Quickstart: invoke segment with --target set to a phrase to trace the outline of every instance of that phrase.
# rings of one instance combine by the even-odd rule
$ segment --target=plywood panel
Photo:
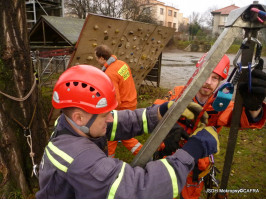
[[[69,67],[79,64],[88,64],[96,67],[101,68],[95,59],[94,54],[94,50],[97,45],[104,44],[108,45],[112,50],[114,55],[116,55],[118,59],[122,60],[129,64],[130,68],[131,68],[136,87],[138,89],[146,75],[147,75],[154,65],[163,49],[174,33],[174,29],[157,25],[125,20],[111,18],[89,14],[86,20],[82,31],[80,35],[70,62]]]

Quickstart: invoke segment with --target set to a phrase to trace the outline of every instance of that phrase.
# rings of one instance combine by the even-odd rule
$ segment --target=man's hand
[[[215,128],[211,126],[209,126],[205,128],[200,128],[196,129],[194,133],[192,134],[191,138],[193,138],[193,137],[201,141],[205,150],[205,155],[203,156],[207,156],[211,154],[219,154],[220,150],[220,145],[217,132]]]
[[[220,149],[219,147],[220,143],[219,145],[218,135],[215,128],[210,126],[203,128],[198,128],[192,135],[188,141],[183,147],[182,149],[186,151],[197,160],[200,158],[202,158],[212,154],[218,154]]]
[[[246,108],[247,109],[251,111],[255,111],[261,108],[262,103],[266,96],[266,73],[261,70],[263,67],[263,63],[264,63],[263,59],[260,59],[258,64],[252,72],[251,83],[251,91],[249,94],[248,89],[248,83],[240,83],[239,86],[239,91],[243,99],[243,103]]]
[[[182,114],[180,118],[181,119],[182,117],[188,120],[195,120],[201,112],[203,108],[198,104],[194,102],[191,102]],[[166,102],[160,105],[159,110],[161,116],[165,116],[164,115],[173,104],[174,102],[172,101],[168,101],[170,102]],[[207,112],[204,112],[202,116],[200,121],[201,121],[198,126],[202,125],[200,124],[202,123],[206,125],[208,124],[208,116]]]
[[[171,129],[169,133],[166,137],[163,142],[165,144],[165,148],[164,148],[161,150],[154,153],[154,160],[156,160],[164,157],[170,155],[178,149],[180,148],[179,145],[179,144],[181,137],[187,140],[189,139],[189,135],[186,132],[180,125],[176,124],[175,124],[173,128]]]
[[[188,120],[193,120],[195,123],[195,121],[201,112],[203,108],[198,103],[192,102],[191,102],[182,114],[181,117],[185,117]],[[206,111],[205,111],[202,116],[200,120],[201,123],[198,124],[198,127],[203,127],[207,125],[208,123],[208,115]]]

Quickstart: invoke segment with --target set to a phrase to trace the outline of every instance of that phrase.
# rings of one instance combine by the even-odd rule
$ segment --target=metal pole
[[[226,189],[227,187],[228,182],[232,164],[235,148],[237,141],[238,133],[240,122],[242,111],[243,104],[243,100],[237,89],[234,107],[232,115],[232,119],[230,129],[229,135],[226,152],[224,164],[222,177],[220,189]],[[243,49],[241,58],[241,62],[243,66],[247,66],[249,61],[250,63],[252,60],[253,53],[254,49],[254,43],[250,41],[250,42],[245,43],[250,47],[247,49]],[[257,37],[257,30],[253,30],[247,29],[245,31],[245,37]],[[248,81],[244,78],[246,77],[247,70],[242,69],[244,70],[241,76],[239,81]]]
[[[177,101],[172,105],[153,131],[148,139],[144,145],[131,164],[133,166],[145,166],[148,161],[171,129],[179,118],[205,81],[209,76],[215,67],[229,48],[233,42],[236,36],[240,33],[241,28],[240,30],[238,27],[226,28],[224,30],[210,50],[202,67],[199,71],[195,71],[192,77],[189,81],[186,86],[187,86],[183,93]]]

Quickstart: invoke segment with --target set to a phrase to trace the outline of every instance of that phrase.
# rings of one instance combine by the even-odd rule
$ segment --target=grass
[[[227,189],[229,190],[250,189],[256,189],[255,192],[252,190],[251,191],[245,190],[247,193],[229,193],[229,198],[246,198],[256,198],[264,199],[266,196],[265,182],[266,184],[265,161],[266,161],[265,156],[266,147],[265,146],[265,138],[266,128],[258,130],[242,130],[238,132],[238,137],[232,165]],[[139,101],[138,107],[146,107],[152,104],[156,98],[161,98],[168,93],[166,89],[154,88],[145,86],[142,91],[139,92],[138,103]],[[226,149],[227,145],[228,137],[230,129],[225,127],[221,131],[219,135],[220,139],[220,154],[215,156],[215,164],[221,173],[217,175],[217,179],[221,180],[223,166]],[[132,161],[133,157],[131,153],[121,144],[123,143],[119,143],[116,152],[116,157],[129,163]],[[149,136],[150,135],[143,135],[136,137],[143,145]],[[206,194],[203,190],[201,198],[206,198]],[[145,92],[142,94],[143,90]]]

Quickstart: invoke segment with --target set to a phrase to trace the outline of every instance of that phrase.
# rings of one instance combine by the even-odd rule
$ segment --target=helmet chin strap
[[[84,133],[88,136],[91,137],[90,133],[88,132],[90,132],[90,128],[93,123],[96,119],[97,118],[97,114],[93,114],[92,118],[91,118],[85,126],[81,126],[77,125],[74,121],[65,115],[65,116],[71,123],[71,124]]]

